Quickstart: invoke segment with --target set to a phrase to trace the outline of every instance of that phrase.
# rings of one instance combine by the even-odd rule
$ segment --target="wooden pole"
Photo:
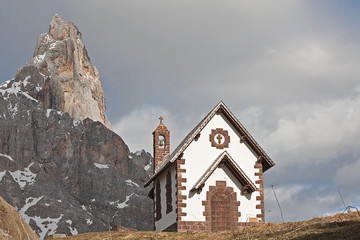
[[[284,219],[282,210],[279,202],[275,192],[274,185],[272,184],[271,186],[276,200],[279,208],[280,210],[282,221],[284,224]]]

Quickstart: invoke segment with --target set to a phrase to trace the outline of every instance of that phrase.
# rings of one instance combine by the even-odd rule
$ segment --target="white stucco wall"
[[[256,217],[256,214],[260,214],[261,210],[256,208],[256,197],[260,194],[256,191],[246,196],[240,194],[241,185],[233,176],[227,168],[217,168],[205,183],[205,186],[200,194],[189,192],[192,188],[209,167],[222,152],[227,151],[228,153],[257,187],[260,185],[254,182],[259,178],[254,175],[258,170],[253,168],[257,157],[244,143],[240,143],[240,137],[235,129],[233,129],[224,116],[221,114],[214,116],[201,132],[198,140],[192,142],[184,152],[183,158],[185,159],[185,164],[182,168],[186,168],[186,173],[183,173],[183,177],[187,179],[186,186],[186,190],[181,192],[188,197],[184,202],[187,207],[182,210],[188,214],[181,220],[188,221],[205,221],[205,216],[203,216],[204,207],[201,202],[206,199],[206,193],[209,189],[209,186],[215,186],[216,180],[225,180],[228,186],[232,186],[237,193],[237,199],[240,203],[239,211],[242,213],[239,221],[245,222],[248,217]],[[229,148],[219,149],[212,147],[209,137],[211,129],[221,128],[228,131],[230,138]]]
[[[157,179],[161,180],[160,181],[161,195],[161,208],[162,218],[159,220],[155,222],[155,230],[157,231],[161,231],[172,225],[172,224],[176,222],[177,215],[176,214],[176,181],[175,177],[176,171],[176,163],[172,164],[162,173],[160,175]],[[171,173],[171,177],[172,201],[172,205],[173,207],[171,212],[167,214],[166,211],[166,180],[168,172],[169,170]],[[156,197],[156,192],[155,195]],[[156,202],[155,205],[156,207]]]

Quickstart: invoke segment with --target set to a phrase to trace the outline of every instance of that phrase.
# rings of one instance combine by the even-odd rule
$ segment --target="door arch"
[[[210,186],[207,195],[207,200],[202,202],[205,207],[204,214],[206,218],[206,222],[208,230],[215,231],[220,231],[232,229],[236,228],[238,224],[238,218],[242,214],[237,210],[241,203],[237,199],[236,192],[234,192],[232,187],[226,187],[226,181],[216,181],[216,186]]]

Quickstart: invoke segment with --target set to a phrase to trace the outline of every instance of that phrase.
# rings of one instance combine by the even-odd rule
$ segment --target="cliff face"
[[[105,100],[97,68],[92,64],[82,41],[82,36],[78,29],[73,23],[64,21],[59,15],[55,15],[51,21],[48,33],[41,34],[38,39],[34,53],[34,57],[26,66],[33,66],[45,77],[45,81],[43,91],[39,93],[38,98],[44,103],[46,107],[66,112],[77,121],[88,117],[93,120],[101,122],[110,129],[113,129],[105,114]]]
[[[112,224],[144,230],[151,230],[153,226],[153,203],[147,196],[149,189],[144,189],[143,185],[149,175],[151,158],[150,154],[143,151],[131,153],[121,137],[111,131],[111,124],[106,120],[104,95],[96,68],[91,64],[81,39],[81,34],[72,23],[66,23],[56,14],[51,22],[48,33],[40,35],[33,58],[25,67],[19,70],[14,78],[0,85],[0,194],[7,201],[14,206],[41,238],[56,233],[65,233],[69,235],[91,231],[106,231]]]

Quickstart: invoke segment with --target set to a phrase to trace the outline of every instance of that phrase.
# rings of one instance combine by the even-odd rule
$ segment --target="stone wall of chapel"
[[[176,164],[171,164],[165,171],[160,174],[157,179],[161,180],[160,181],[161,195],[161,212],[162,218],[155,222],[155,230],[158,231],[162,231],[170,226],[176,222],[177,215],[176,212]],[[166,180],[168,172],[169,170],[171,174],[172,203],[173,209],[170,213],[166,213]],[[156,207],[156,202],[155,205]]]

